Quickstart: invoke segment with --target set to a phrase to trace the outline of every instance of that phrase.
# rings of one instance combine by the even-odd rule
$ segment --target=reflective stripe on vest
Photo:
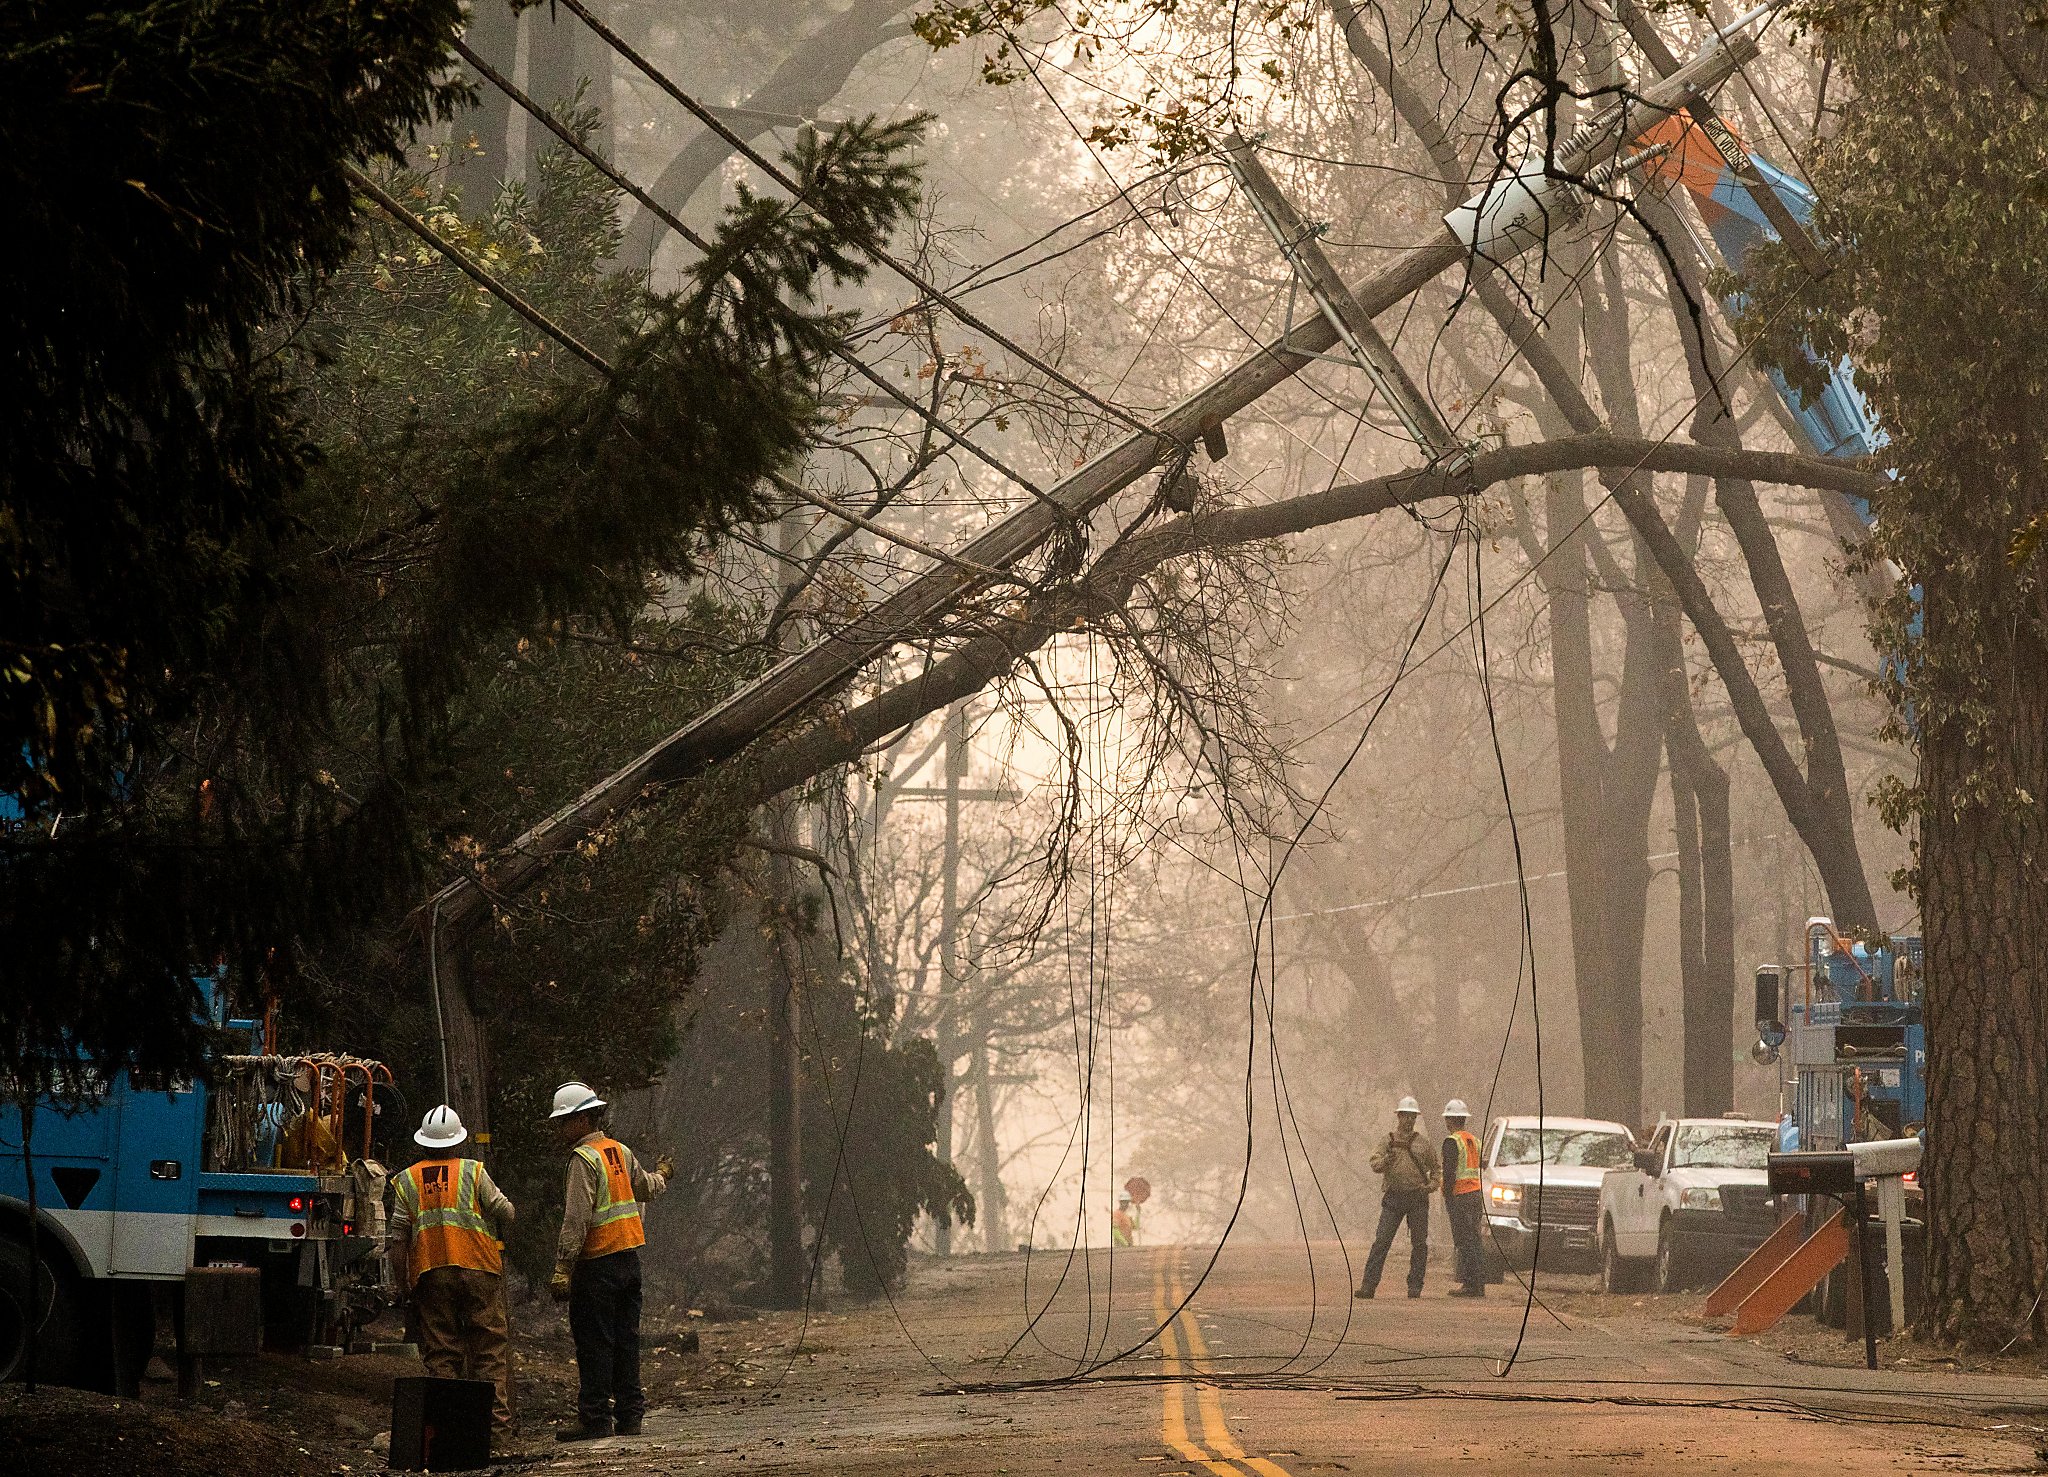
[[[422,1272],[452,1266],[502,1274],[500,1246],[481,1210],[480,1197],[481,1163],[467,1158],[424,1161],[405,1170],[395,1182],[395,1198],[410,1220],[409,1280],[416,1283]]]
[[[1475,1193],[1481,1189],[1480,1146],[1475,1136],[1464,1130],[1458,1130],[1449,1135],[1458,1146],[1458,1160],[1456,1176],[1451,1191],[1453,1195]]]
[[[632,1186],[630,1151],[614,1139],[602,1138],[576,1146],[575,1153],[599,1172],[598,1188],[581,1254],[586,1260],[645,1245],[640,1206]]]

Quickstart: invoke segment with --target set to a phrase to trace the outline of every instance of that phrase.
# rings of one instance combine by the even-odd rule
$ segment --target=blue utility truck
[[[1920,938],[1900,935],[1874,946],[1842,936],[1827,917],[1807,920],[1805,964],[1789,972],[1772,965],[1756,971],[1757,1059],[1775,1063],[1782,1048],[1792,1068],[1790,1113],[1801,1150],[1832,1150],[1856,1141],[1910,1136],[1924,1125],[1927,1048],[1922,1013],[1922,947]]]
[[[403,1121],[390,1073],[378,1062],[336,1054],[283,1055],[274,1050],[274,1021],[230,1018],[223,981],[199,981],[217,1047],[202,1078],[148,1090],[120,1074],[34,1105],[24,1146],[22,1108],[10,1094],[0,1108],[0,1380],[25,1374],[33,1335],[38,1379],[131,1390],[150,1354],[160,1308],[184,1335],[187,1278],[223,1267],[248,1269],[241,1286],[258,1288],[264,1339],[272,1345],[341,1344],[383,1304],[383,1169],[377,1158],[380,1121]]]

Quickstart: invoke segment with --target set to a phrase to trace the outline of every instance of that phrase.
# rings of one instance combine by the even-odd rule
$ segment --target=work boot
[[[641,1435],[643,1430],[643,1423],[641,1418],[620,1418],[616,1423],[616,1434],[623,1437],[636,1437]]]
[[[614,1435],[612,1422],[607,1421],[596,1425],[580,1425],[555,1431],[555,1440],[559,1443],[567,1443],[609,1438]]]
[[[1481,1298],[1485,1297],[1485,1290],[1483,1285],[1466,1284],[1455,1288],[1448,1295],[1452,1297]]]
[[[1370,1300],[1374,1298],[1375,1294],[1375,1289],[1362,1286],[1354,1292],[1354,1298],[1361,1300]]]
[[[1422,1296],[1422,1289],[1418,1288],[1412,1288],[1408,1290],[1407,1296],[1411,1299],[1420,1299]]]

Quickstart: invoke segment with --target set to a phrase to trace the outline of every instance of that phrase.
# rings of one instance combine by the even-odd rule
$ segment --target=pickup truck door
[[[1662,1207],[1659,1185],[1672,1137],[1671,1124],[1659,1126],[1644,1153],[1653,1157],[1658,1172],[1650,1174],[1639,1167],[1609,1177],[1617,1193],[1610,1194],[1610,1210],[1614,1220],[1617,1253],[1630,1257],[1654,1255]]]

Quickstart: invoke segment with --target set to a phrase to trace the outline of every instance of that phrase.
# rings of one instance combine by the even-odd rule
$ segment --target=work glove
[[[554,1271],[549,1284],[549,1291],[553,1300],[558,1303],[566,1301],[570,1295],[571,1273],[565,1268],[559,1267]]]
[[[655,1173],[666,1180],[672,1177],[675,1172],[675,1164],[671,1155],[663,1154],[657,1160],[655,1166]]]

